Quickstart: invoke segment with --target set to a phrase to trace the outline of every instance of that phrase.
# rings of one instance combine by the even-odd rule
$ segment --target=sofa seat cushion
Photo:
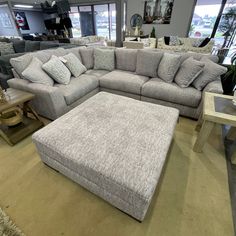
[[[200,104],[202,93],[196,89],[192,87],[184,88],[179,87],[177,84],[173,83],[167,83],[162,80],[158,78],[153,78],[143,85],[142,90],[142,95],[146,97],[153,98],[165,101],[183,105],[192,107],[196,107]]]
[[[64,97],[67,104],[67,105],[71,105],[71,104],[84,96],[88,93],[95,89],[99,86],[99,82],[97,78],[95,76],[83,74],[84,75],[82,75],[78,77],[71,77],[70,83],[68,85],[58,84],[53,85],[57,87],[58,87],[62,93]]]
[[[92,75],[98,78],[99,78],[111,72],[107,71],[108,70],[98,70],[90,69],[92,70],[87,70],[85,73],[85,74]]]
[[[149,80],[149,78],[145,76],[138,75],[133,72],[123,71],[119,70],[115,70],[105,75],[100,78],[100,87],[126,92],[136,94],[141,94],[141,89],[143,84]]]

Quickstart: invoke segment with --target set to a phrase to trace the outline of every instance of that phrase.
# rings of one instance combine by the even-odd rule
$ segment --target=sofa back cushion
[[[13,42],[13,46],[16,53],[21,53],[25,52],[25,40],[16,40],[14,41]]]
[[[15,70],[19,75],[20,76],[23,78],[22,72],[23,72],[30,63],[33,57],[31,53],[26,53],[28,54],[25,54],[19,57],[13,58],[10,59],[10,63]]]
[[[134,72],[136,71],[137,55],[137,50],[135,49],[129,49],[117,48],[115,52],[116,58],[116,69],[128,71]]]
[[[82,63],[84,64],[87,69],[93,69],[94,65],[94,48],[81,48],[80,50],[79,48],[80,55],[82,59]]]
[[[162,52],[158,52],[147,50],[138,50],[137,57],[136,72],[137,74],[146,76],[151,77],[157,77],[157,69],[161,60],[163,53]]]
[[[32,52],[40,50],[40,41],[32,41],[26,40],[25,43],[25,52]]]
[[[173,80],[177,71],[178,71],[179,67],[181,63],[180,59],[181,57],[181,55],[176,54],[164,53],[164,54],[159,65],[158,70],[158,77],[159,77],[166,82],[171,83]]]
[[[41,41],[40,44],[40,50],[50,49],[51,48],[55,48],[59,47],[59,43],[57,42],[43,41]]]
[[[65,51],[67,54],[72,53],[82,62],[82,58],[81,58],[79,50],[81,47],[73,47],[75,48],[71,48],[65,49]]]
[[[59,56],[57,57],[63,56],[67,54],[66,50],[63,48],[56,48],[58,49],[53,49],[38,51],[31,54],[40,60],[44,63],[46,63],[50,59],[52,55]]]
[[[191,52],[176,52],[168,50],[156,49],[149,49],[153,51],[157,51],[165,53],[173,54],[177,55],[181,55],[181,63],[190,57],[192,57],[196,60],[201,60],[202,57],[207,58],[212,61],[216,63],[217,63],[219,59],[218,56],[209,54],[208,55],[199,53]]]
[[[94,51],[94,69],[100,70],[104,70],[113,71],[115,68],[115,54],[113,49],[105,49],[95,48]]]

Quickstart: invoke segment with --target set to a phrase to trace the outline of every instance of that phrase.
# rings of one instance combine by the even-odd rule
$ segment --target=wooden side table
[[[43,123],[37,114],[34,110],[30,105],[29,103],[35,96],[34,94],[14,89],[10,88],[8,89],[7,90],[7,102],[2,104],[0,104],[0,113],[11,108],[16,106],[21,108],[23,112],[23,121],[19,124],[15,126],[11,127],[6,126],[0,123],[0,135],[8,144],[13,145],[15,144],[27,136],[45,125]],[[32,118],[27,115],[32,114],[33,118]]]
[[[233,96],[224,95],[213,93],[206,92],[204,96],[204,98],[203,111],[201,116],[198,121],[198,126],[197,124],[196,130],[200,130],[197,139],[193,148],[194,152],[202,152],[202,149],[210,134],[215,124],[221,124],[228,125],[234,127],[236,127],[236,107],[232,104]]]

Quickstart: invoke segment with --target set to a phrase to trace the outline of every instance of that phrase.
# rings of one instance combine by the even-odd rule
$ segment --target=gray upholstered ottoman
[[[100,92],[77,107],[40,130],[33,135],[33,140],[37,148],[43,162],[60,172],[128,214],[141,221],[143,220],[147,211],[160,176],[173,135],[179,113],[176,109],[143,102],[124,97],[103,92]]]

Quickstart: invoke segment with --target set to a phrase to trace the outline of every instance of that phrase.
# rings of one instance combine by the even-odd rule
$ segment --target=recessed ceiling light
[[[24,5],[16,4],[18,5],[14,5],[14,7],[19,8],[33,8],[33,6],[31,5]]]

